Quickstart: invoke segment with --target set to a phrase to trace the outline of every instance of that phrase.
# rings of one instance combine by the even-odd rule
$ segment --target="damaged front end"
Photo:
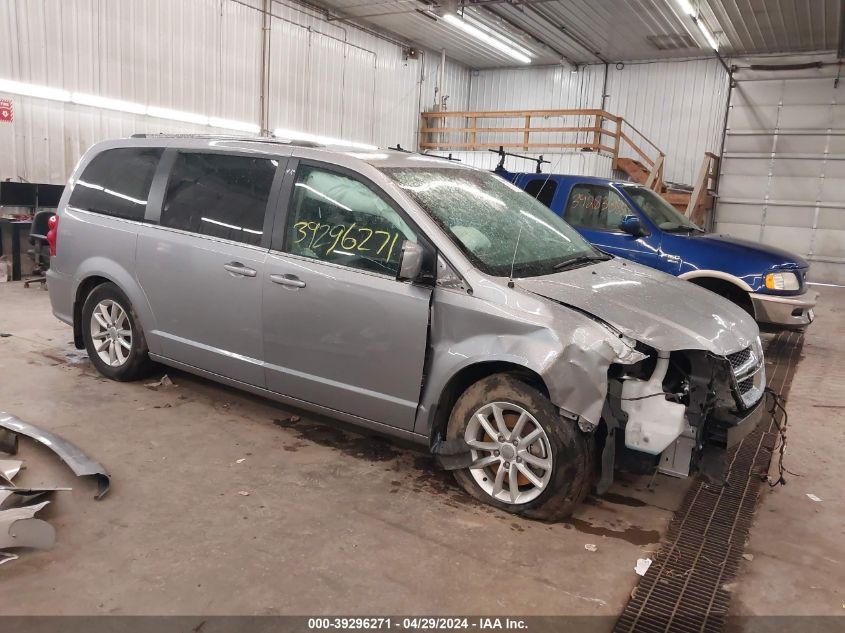
[[[608,395],[602,417],[606,430],[602,459],[602,472],[598,487],[600,493],[606,491],[612,481],[614,465],[619,461],[683,478],[698,470],[710,483],[724,483],[727,450],[755,428],[762,414],[762,398],[766,383],[762,346],[758,337],[748,347],[722,357],[706,350],[650,351],[645,359],[632,365],[612,364],[608,374]]]

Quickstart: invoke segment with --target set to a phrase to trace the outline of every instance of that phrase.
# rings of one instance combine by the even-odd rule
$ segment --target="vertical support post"
[[[261,66],[261,78],[259,99],[260,113],[260,134],[263,136],[268,136],[272,133],[269,129],[269,100],[270,78],[270,55],[272,20],[271,10],[272,6],[272,0],[263,0],[262,25]]]
[[[650,189],[657,192],[662,188],[662,176],[663,164],[665,156],[661,153],[657,158],[650,172],[647,180],[645,186]]]
[[[601,115],[597,114],[594,119],[594,126],[595,130],[593,134],[593,139],[592,143],[594,151],[599,151],[599,147],[601,144],[601,131],[603,123],[603,119]]]
[[[525,119],[525,126],[523,143],[524,143],[523,149],[527,151],[529,148],[529,136],[530,132],[529,132],[531,120],[531,116],[526,114]]]
[[[476,139],[477,121],[477,117],[473,117],[468,120],[472,129],[470,133],[470,137],[469,141],[471,145],[469,149],[473,151],[476,150]]]
[[[616,129],[614,139],[614,144],[612,166],[614,170],[618,169],[618,165],[620,148],[622,129],[622,123],[623,119],[619,116],[616,120]]]

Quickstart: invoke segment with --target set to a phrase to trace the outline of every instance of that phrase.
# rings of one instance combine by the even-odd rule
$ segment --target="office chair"
[[[50,265],[50,251],[49,244],[47,240],[48,224],[49,218],[55,215],[55,211],[49,210],[46,210],[37,212],[33,219],[30,231],[29,241],[33,248],[26,251],[34,261],[34,274],[41,275],[27,279],[24,283],[24,287],[28,288],[31,283],[39,282],[43,289],[47,281],[44,274]]]

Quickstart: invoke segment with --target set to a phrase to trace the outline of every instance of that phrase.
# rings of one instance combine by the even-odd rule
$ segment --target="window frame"
[[[271,242],[275,212],[290,156],[279,154],[258,154],[245,150],[213,149],[185,147],[170,148],[165,149],[154,178],[148,202],[148,213],[145,221],[160,229],[210,240],[260,250],[269,250]],[[261,239],[257,245],[163,225],[161,223],[161,216],[166,194],[170,184],[176,160],[180,154],[215,154],[255,159],[274,160],[278,161],[264,212],[264,219]]]
[[[151,206],[154,201],[153,194],[156,185],[156,181],[167,151],[166,147],[160,144],[152,145],[146,144],[142,145],[123,145],[105,148],[92,156],[85,163],[79,167],[78,172],[75,176],[67,200],[66,207],[81,212],[93,214],[98,217],[105,217],[117,221],[137,223],[148,223]],[[140,218],[132,218],[76,206],[71,204],[71,200],[78,184],[89,167],[99,158],[105,154],[117,150],[151,150],[161,150],[161,155],[153,172],[153,176],[147,196],[147,202],[143,213]]]
[[[288,162],[283,183],[280,192],[269,250],[275,254],[334,267],[367,275],[396,280],[396,276],[296,254],[289,251],[287,223],[291,213],[295,184],[301,167],[312,167],[359,181],[391,207],[402,219],[415,234],[419,245],[433,254],[435,259],[439,252],[427,235],[409,215],[402,206],[379,185],[370,178],[358,171],[329,162],[300,157],[292,156]],[[413,283],[410,279],[401,283]]]
[[[622,194],[609,184],[603,184],[587,182],[575,182],[570,188],[564,208],[562,218],[574,228],[590,231],[621,235],[628,235],[618,228],[601,228],[579,225],[570,221],[568,213],[570,203],[576,187],[585,186],[599,187],[617,195],[626,206],[630,212],[625,215],[635,215],[639,216],[632,208],[628,200]]]

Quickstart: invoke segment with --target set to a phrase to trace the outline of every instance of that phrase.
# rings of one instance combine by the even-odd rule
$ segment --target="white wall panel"
[[[261,0],[3,0],[0,4],[0,77],[228,119],[258,123],[262,34]],[[404,60],[400,45],[354,27],[327,21],[303,6],[274,1],[271,22],[269,128],[284,128],[382,145],[416,146],[420,107],[432,99],[441,55],[425,50],[417,60]],[[0,98],[12,98],[15,110],[14,124],[0,124],[0,176],[63,183],[83,151],[99,140],[147,132],[215,132],[210,128],[0,93]],[[466,107],[469,84],[469,69],[447,60],[445,85],[450,107]]]
[[[833,55],[743,59],[736,77],[737,83],[732,96],[715,218],[717,229],[790,250],[812,261],[811,280],[845,284],[845,119],[838,115],[845,110]],[[824,68],[797,68],[787,71],[750,71],[748,64],[799,64],[807,61],[830,61]]]
[[[650,139],[666,154],[665,172],[667,180],[692,184],[707,150],[719,154],[726,101],[727,76],[717,60],[681,61],[628,64],[619,69],[611,65],[608,71],[606,110],[616,115],[621,115]],[[604,76],[604,65],[583,66],[577,74],[561,66],[533,69],[493,70],[474,73],[471,83],[470,110],[601,108]],[[582,117],[578,125],[591,124],[590,120]],[[569,134],[568,142],[578,142]],[[629,133],[639,143],[638,135]],[[575,117],[565,125],[576,122]],[[633,152],[622,153],[633,156]]]

